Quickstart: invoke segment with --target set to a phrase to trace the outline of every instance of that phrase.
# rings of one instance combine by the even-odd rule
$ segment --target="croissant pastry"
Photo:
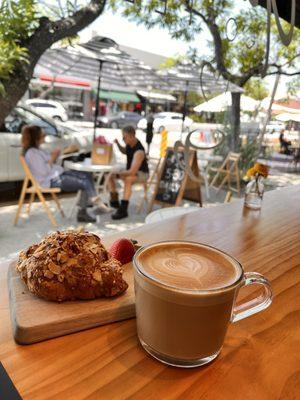
[[[83,299],[85,300],[103,297],[111,297],[116,296],[122,293],[127,289],[128,285],[122,277],[123,269],[120,262],[110,256],[101,242],[100,238],[96,235],[88,232],[68,231],[59,232],[59,231],[48,236],[38,244],[31,245],[27,250],[20,253],[16,268],[29,290],[29,291],[38,296],[47,300],[60,302],[68,300]]]

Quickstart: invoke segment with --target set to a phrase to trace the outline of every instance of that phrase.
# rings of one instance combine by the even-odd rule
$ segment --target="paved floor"
[[[22,215],[17,226],[13,226],[13,221],[16,211],[17,206],[15,205],[0,207],[0,262],[9,258],[15,257],[18,252],[28,246],[41,240],[45,235],[53,230],[49,220],[42,208],[40,203],[35,202],[32,206],[30,217],[27,216],[25,204]],[[84,224],[85,229],[95,232],[101,236],[118,231],[120,232],[143,225],[147,214],[146,205],[140,214],[137,213],[137,206],[142,195],[142,189],[136,187],[133,194],[129,209],[129,217],[119,221],[112,221],[110,214],[103,214],[98,217],[97,223]],[[55,208],[54,202],[49,202],[50,207],[54,211],[58,224],[58,230],[77,228],[84,225],[76,222],[76,210],[73,214],[71,218],[62,218]],[[74,200],[75,196],[61,197],[62,208],[68,213]],[[194,203],[184,201],[182,206],[195,205]],[[154,209],[160,208],[155,205]],[[220,199],[225,195],[221,194]],[[211,205],[216,204],[215,200]]]

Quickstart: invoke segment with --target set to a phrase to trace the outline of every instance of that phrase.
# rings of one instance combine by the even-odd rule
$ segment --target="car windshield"
[[[47,135],[52,135],[57,136],[58,132],[63,133],[71,133],[76,131],[59,123],[50,118],[48,118],[41,114],[36,112],[33,108],[26,106],[21,105],[16,107],[6,119],[5,122],[5,127],[8,132],[16,133],[20,133],[24,125],[38,125],[44,130]]]

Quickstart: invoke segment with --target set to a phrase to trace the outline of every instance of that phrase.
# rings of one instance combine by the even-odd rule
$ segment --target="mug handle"
[[[263,293],[257,297],[239,305],[234,306],[232,315],[231,322],[236,322],[264,310],[270,306],[272,302],[273,295],[270,283],[264,276],[258,273],[254,272],[245,272],[244,275],[244,280],[240,288],[251,285],[255,284],[262,285],[264,289]]]

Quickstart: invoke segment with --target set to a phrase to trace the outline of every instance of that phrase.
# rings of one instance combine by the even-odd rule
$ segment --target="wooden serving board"
[[[14,338],[20,344],[29,344],[64,335],[113,322],[135,317],[135,307],[133,273],[132,263],[125,264],[123,277],[129,286],[125,293],[116,298],[104,298],[86,301],[71,301],[60,303],[50,302],[39,298],[30,293],[15,270],[16,262],[12,262],[9,267],[8,272],[8,284],[11,316]]]

